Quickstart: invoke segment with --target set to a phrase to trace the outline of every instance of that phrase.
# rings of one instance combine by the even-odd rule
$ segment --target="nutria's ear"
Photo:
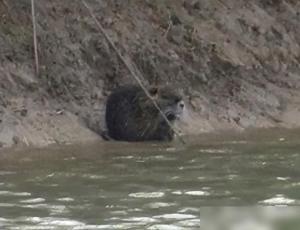
[[[154,86],[152,87],[150,87],[149,92],[152,97],[156,97],[158,93],[158,87]]]

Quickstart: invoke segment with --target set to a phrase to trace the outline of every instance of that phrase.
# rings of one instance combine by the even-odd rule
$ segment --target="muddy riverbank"
[[[276,127],[294,128],[300,125],[299,63],[300,59],[300,2],[291,0],[265,1],[205,0],[186,1],[182,0],[124,1],[115,0],[105,1],[87,1],[117,46],[127,58],[134,62],[148,84],[162,84],[166,82],[183,89],[188,107],[188,111],[181,125],[182,132],[188,135],[229,129],[242,130],[247,128]],[[25,145],[42,146],[54,143],[86,142],[101,139],[98,134],[105,126],[103,119],[106,98],[110,91],[119,85],[135,82],[98,30],[89,14],[80,1],[51,1],[41,0],[36,2],[38,39],[40,62],[40,74],[37,78],[34,74],[30,1],[20,0],[0,0],[0,146]]]

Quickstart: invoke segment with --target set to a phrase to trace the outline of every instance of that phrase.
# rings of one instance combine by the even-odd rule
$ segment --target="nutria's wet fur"
[[[173,139],[174,133],[154,104],[140,87],[130,85],[132,86],[123,86],[112,93],[107,100],[106,111],[106,121],[109,137],[116,140],[131,141],[169,141]],[[184,108],[184,104],[181,95],[172,88],[170,87],[153,87],[148,89],[150,94],[159,106],[170,122],[173,123],[180,118]]]

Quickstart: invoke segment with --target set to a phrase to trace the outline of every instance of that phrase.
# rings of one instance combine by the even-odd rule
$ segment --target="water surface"
[[[300,131],[286,131],[272,130],[270,131],[255,131],[243,134],[228,134],[204,136],[189,138],[186,147],[176,143],[146,143],[141,144],[117,143],[98,143],[91,145],[52,147],[45,149],[31,149],[20,151],[5,151],[0,154],[0,229],[199,229],[201,207],[216,206],[277,205],[296,206],[300,204]]]

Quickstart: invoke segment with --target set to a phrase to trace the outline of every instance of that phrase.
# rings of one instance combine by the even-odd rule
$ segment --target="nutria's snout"
[[[169,113],[167,113],[166,116],[169,121],[172,121],[176,120],[178,116],[175,114],[171,112]]]
[[[168,108],[165,112],[165,114],[168,120],[171,121],[179,120],[181,117],[183,113],[185,105],[183,100],[181,100],[177,101],[173,106],[168,107]]]

